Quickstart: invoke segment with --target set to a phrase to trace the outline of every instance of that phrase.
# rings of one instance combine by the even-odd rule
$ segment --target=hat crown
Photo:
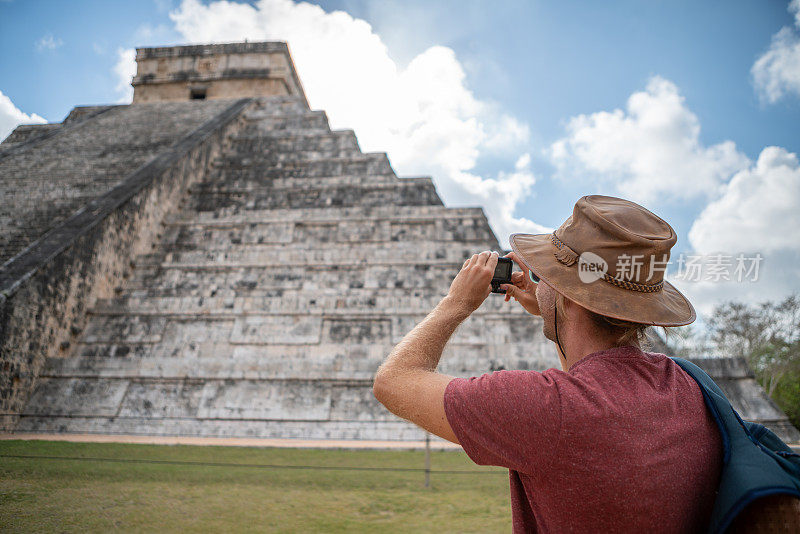
[[[669,261],[670,250],[677,240],[676,232],[668,223],[640,205],[620,198],[598,195],[583,196],[575,205],[572,215],[554,232],[557,238],[579,255],[589,252],[597,255],[606,262],[609,275],[620,280],[650,285],[662,281]]]

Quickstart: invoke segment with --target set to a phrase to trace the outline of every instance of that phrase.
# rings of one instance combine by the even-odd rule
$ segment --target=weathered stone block
[[[126,418],[135,417],[162,419],[160,418],[196,417],[205,388],[205,383],[201,380],[180,379],[180,380],[148,381],[135,380],[131,381],[120,407],[118,416]]]
[[[48,416],[115,416],[118,410],[129,384],[128,380],[104,379],[85,380],[81,378],[62,378],[52,377],[42,379],[24,410],[23,415]]]
[[[241,380],[212,381],[206,384],[197,417],[205,419],[211,418],[218,419],[281,420],[308,421],[324,421],[329,419],[330,411],[330,390],[314,383],[304,382],[284,382]]]
[[[273,315],[275,316],[246,316],[235,321],[230,339],[231,343],[244,343],[267,344],[278,343],[282,344],[293,343],[303,344],[320,342],[321,325],[322,321],[320,317],[294,315],[290,316]]]
[[[167,320],[161,317],[123,316],[105,316],[90,322],[82,341],[86,343],[111,342],[113,341],[125,343],[153,343],[159,341]]]

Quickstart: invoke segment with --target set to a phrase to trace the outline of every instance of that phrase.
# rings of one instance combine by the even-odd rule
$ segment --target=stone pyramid
[[[179,208],[167,216],[161,238],[151,253],[137,257],[131,277],[114,298],[99,300],[89,312],[89,323],[70,357],[49,359],[18,428],[24,431],[86,432],[355,439],[420,439],[424,434],[385,411],[371,396],[372,375],[395,343],[441,299],[464,259],[475,251],[500,248],[480,208],[444,208],[430,178],[397,178],[384,153],[361,153],[353,131],[330,131],[325,114],[309,110],[302,99],[289,97],[257,100],[244,111],[242,128],[227,140],[227,148],[210,166],[206,175],[189,189]],[[443,359],[443,371],[462,375],[500,368],[540,368],[558,364],[550,347],[546,346],[537,320],[494,296],[460,329]]]
[[[310,110],[282,42],[139,50],[134,105],[76,109],[65,124],[21,128],[0,146],[0,175],[22,188],[3,222],[10,229],[17,220],[16,241],[5,243],[0,289],[3,376],[0,383],[5,428],[23,432],[46,432],[335,439],[417,440],[424,432],[390,414],[373,399],[371,388],[374,371],[393,346],[440,300],[466,256],[499,246],[481,208],[445,208],[430,178],[398,178],[384,153],[362,153],[352,130],[331,131],[325,112]],[[494,294],[458,331],[446,349],[440,370],[454,375],[471,376],[498,369],[542,369],[559,365],[553,346],[542,337],[540,321]],[[763,421],[791,439],[794,429],[763,393],[741,361],[717,360],[707,367],[747,418]],[[238,100],[213,84],[262,76],[252,94]],[[239,56],[269,56],[270,68],[231,69]],[[38,176],[56,176],[63,185],[61,192],[43,200]],[[184,69],[173,77],[162,59],[197,60],[197,75]],[[46,218],[19,218],[33,203],[51,207]],[[169,101],[180,90],[184,100],[202,95],[207,101]],[[264,95],[265,79],[276,93]]]

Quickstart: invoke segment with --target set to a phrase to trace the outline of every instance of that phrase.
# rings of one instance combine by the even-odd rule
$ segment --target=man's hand
[[[534,315],[540,316],[541,314],[536,296],[536,292],[537,284],[531,280],[528,267],[520,260],[513,251],[504,257],[506,257],[513,260],[520,268],[523,272],[513,272],[511,278],[513,284],[503,284],[499,286],[506,291],[505,301],[507,302],[513,297],[525,310]]]
[[[485,251],[471,257],[465,261],[460,271],[451,284],[446,300],[450,301],[464,317],[468,316],[479,307],[491,292],[491,282],[498,260],[498,253]]]

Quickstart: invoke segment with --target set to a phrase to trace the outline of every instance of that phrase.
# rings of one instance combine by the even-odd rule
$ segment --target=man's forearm
[[[470,315],[454,300],[446,296],[428,315],[425,319],[421,322],[396,345],[378,371],[377,375],[387,377],[393,375],[419,371],[435,372],[445,346],[457,327]]]
[[[400,417],[413,422],[433,433],[454,442],[458,441],[444,416],[443,396],[445,387],[452,378],[436,372],[444,347],[457,327],[470,314],[452,298],[446,297],[435,307],[433,311],[398,343],[378,370],[373,387],[374,396],[390,411]]]
[[[497,254],[485,251],[466,260],[453,281],[447,296],[441,300],[431,313],[396,345],[376,374],[373,390],[375,397],[391,412],[420,426],[430,432],[455,443],[459,442],[446,417],[444,401],[446,389],[454,377],[435,372],[445,346],[460,323],[479,307],[489,294],[491,278],[497,264]]]

